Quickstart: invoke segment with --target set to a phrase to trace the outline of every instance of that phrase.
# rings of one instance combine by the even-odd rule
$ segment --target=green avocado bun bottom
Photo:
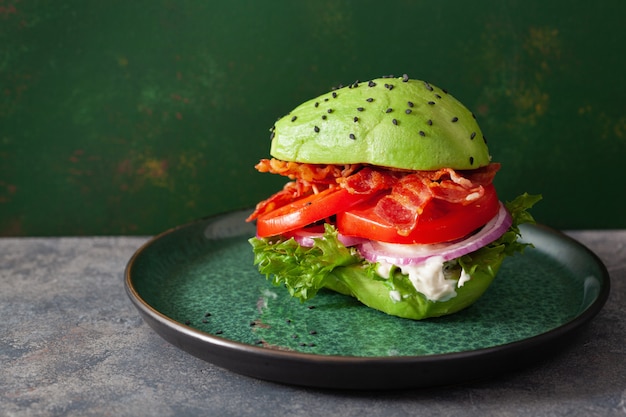
[[[387,77],[354,83],[331,91],[301,104],[276,122],[272,129],[270,154],[278,160],[312,164],[365,164],[397,170],[431,171],[446,168],[457,170],[473,170],[489,165],[491,161],[485,138],[472,112],[444,90],[424,81],[405,77]],[[293,297],[304,301],[313,297],[321,290],[330,290],[354,297],[367,306],[393,316],[416,320],[453,314],[472,305],[483,295],[493,281],[505,257],[522,251],[528,244],[518,242],[519,224],[535,222],[527,211],[542,197],[524,194],[503,205],[513,220],[511,226],[496,240],[474,251],[444,263],[445,281],[453,283],[446,296],[434,299],[417,290],[413,280],[398,266],[390,266],[381,274],[381,264],[366,261],[354,247],[347,247],[340,241],[336,227],[326,223],[324,234],[311,246],[302,246],[293,239],[279,236],[250,238],[256,266],[274,285],[285,287]]]

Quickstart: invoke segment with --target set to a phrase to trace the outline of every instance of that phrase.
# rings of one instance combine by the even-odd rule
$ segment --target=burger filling
[[[354,297],[371,307],[396,316],[416,319],[450,314],[471,305],[490,285],[503,259],[508,255],[522,251],[527,244],[518,241],[520,223],[533,221],[527,210],[541,197],[524,194],[506,205],[500,202],[492,182],[500,167],[497,163],[467,171],[445,168],[433,171],[398,170],[363,164],[325,165],[288,162],[275,159],[263,159],[256,166],[257,170],[286,176],[291,180],[278,192],[258,204],[247,220],[256,222],[257,237],[250,239],[254,254],[254,262],[273,284],[286,287],[291,295],[305,302],[324,288]]]

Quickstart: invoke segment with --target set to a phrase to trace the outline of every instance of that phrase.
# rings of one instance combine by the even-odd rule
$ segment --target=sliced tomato
[[[367,200],[372,198],[370,194],[351,194],[348,190],[337,187],[327,189],[319,193],[306,196],[262,215],[257,220],[257,235],[260,237],[265,237],[278,235],[301,228],[334,215],[339,212],[350,208]]]
[[[426,206],[417,223],[416,227],[406,236],[399,235],[395,226],[384,220],[375,213],[375,203],[368,202],[337,214],[336,222],[339,232],[345,235],[392,243],[414,243],[429,244],[452,241],[464,237],[485,224],[497,214],[499,207],[499,201],[493,185],[487,185],[483,196],[471,204],[463,205],[434,199]]]

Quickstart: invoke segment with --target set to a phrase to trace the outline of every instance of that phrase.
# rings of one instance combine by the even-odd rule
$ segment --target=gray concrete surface
[[[270,383],[234,374],[193,357],[162,340],[141,319],[124,292],[123,272],[127,259],[147,239],[140,237],[52,238],[0,238],[0,416],[197,416],[201,415],[252,416],[264,415],[317,416],[415,415],[440,416],[626,416],[626,230],[618,231],[581,231],[569,233],[596,252],[605,263],[612,277],[612,293],[603,311],[582,331],[571,345],[558,354],[524,370],[479,382],[443,388],[384,392],[353,392],[307,389]]]

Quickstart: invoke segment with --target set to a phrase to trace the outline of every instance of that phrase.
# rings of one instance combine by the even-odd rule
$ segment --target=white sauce
[[[467,274],[463,268],[459,279],[457,285],[458,288],[460,288],[467,282],[471,279],[471,277],[468,273]]]
[[[401,301],[401,295],[399,291],[395,290],[391,290],[390,292],[389,290],[389,295],[392,300],[392,301],[397,302]]]
[[[390,278],[391,270],[394,266],[393,264],[387,262],[381,261],[383,262],[378,262],[377,268],[376,270],[377,274],[383,278],[387,279]]]
[[[444,258],[440,256],[429,257],[424,263],[416,265],[397,265],[403,274],[407,275],[414,288],[428,299],[432,301],[446,301],[456,296],[455,288],[463,286],[471,277],[463,270],[458,281],[446,278],[444,274]],[[386,279],[390,277],[391,270],[395,265],[382,261],[378,262],[377,271],[378,275]],[[393,290],[389,294],[391,299],[396,302],[401,300],[400,292]]]
[[[425,295],[427,299],[434,301],[446,301],[456,296],[455,288],[456,286],[456,281],[451,279],[446,279],[443,272],[443,267],[444,261],[443,257],[437,256],[429,258],[423,263],[419,265],[415,265],[401,266],[400,268],[403,274],[407,275],[416,290]]]

